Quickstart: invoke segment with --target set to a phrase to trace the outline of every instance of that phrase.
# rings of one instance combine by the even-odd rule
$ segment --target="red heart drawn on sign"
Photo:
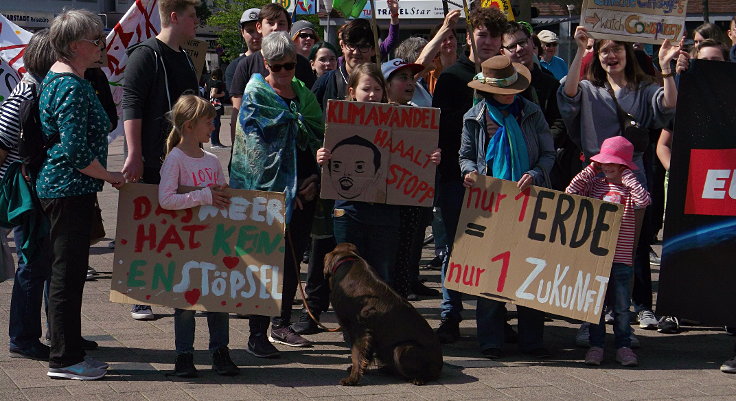
[[[238,264],[240,259],[237,257],[231,257],[227,256],[222,258],[223,262],[228,269],[232,269],[236,267]]]
[[[202,292],[198,289],[196,288],[185,292],[184,296],[187,302],[191,305],[195,305],[200,297]]]

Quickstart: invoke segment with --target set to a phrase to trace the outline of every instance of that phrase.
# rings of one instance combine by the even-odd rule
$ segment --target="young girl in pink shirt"
[[[624,210],[607,291],[605,304],[613,309],[614,317],[613,329],[616,349],[616,361],[625,366],[638,366],[638,358],[631,348],[630,306],[631,302],[629,287],[633,274],[632,259],[634,249],[635,225],[635,209],[645,208],[651,201],[650,195],[639,182],[632,171],[638,169],[632,160],[634,147],[627,139],[621,136],[614,136],[603,141],[599,154],[591,157],[592,162],[572,180],[565,192],[599,199],[623,205]],[[602,315],[599,324],[591,324],[589,331],[590,348],[586,354],[585,363],[589,365],[600,365],[603,359],[605,327]]]
[[[214,154],[202,150],[200,144],[210,141],[210,134],[214,128],[213,120],[217,113],[209,102],[192,94],[179,97],[171,112],[172,129],[167,140],[167,156],[160,171],[159,200],[161,207],[172,210],[186,209],[203,205],[213,205],[220,208],[226,207],[230,203],[220,162]],[[227,313],[217,312],[206,312],[210,335],[209,349],[212,356],[212,368],[220,375],[231,376],[239,374],[239,369],[230,358],[228,349],[229,337],[229,318]],[[175,309],[175,345],[177,356],[175,364],[175,375],[181,377],[196,377],[197,371],[193,363],[193,348],[195,328],[194,310]],[[176,193],[179,186],[201,187],[188,193]]]

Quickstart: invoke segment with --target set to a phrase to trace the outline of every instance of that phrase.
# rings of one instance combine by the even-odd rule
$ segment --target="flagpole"
[[[378,29],[377,24],[376,13],[375,0],[370,0],[371,8],[371,25],[373,33],[376,59],[378,65],[380,66],[382,58],[380,51],[380,47],[379,45],[377,29]]]
[[[469,12],[467,0],[463,0],[463,8],[465,15],[466,23],[469,36],[470,37],[471,47],[474,59],[475,69],[476,73],[480,72],[480,64],[478,61],[478,57],[476,45],[474,37],[474,28],[468,17],[469,17]]]

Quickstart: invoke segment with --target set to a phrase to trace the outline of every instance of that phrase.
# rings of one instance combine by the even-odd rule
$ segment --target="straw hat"
[[[638,170],[637,166],[632,162],[634,149],[632,143],[622,136],[616,136],[605,139],[603,142],[600,149],[600,153],[590,158],[592,160],[603,164],[612,163],[624,165],[633,170]]]
[[[516,94],[522,92],[529,86],[531,79],[531,73],[525,66],[519,63],[512,63],[508,57],[500,55],[488,59],[481,64],[482,72],[474,77],[472,81],[467,84],[470,87],[479,91],[503,95]]]

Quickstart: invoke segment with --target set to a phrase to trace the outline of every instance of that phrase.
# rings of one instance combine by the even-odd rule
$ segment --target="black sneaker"
[[[503,353],[501,349],[495,348],[490,348],[483,350],[482,353],[485,357],[493,360],[502,358],[503,357]]]
[[[419,296],[425,296],[429,297],[434,296],[439,296],[440,292],[435,289],[427,287],[424,283],[420,282],[416,282],[411,288],[410,292]]]
[[[86,338],[81,338],[81,348],[86,351],[92,350],[96,350],[98,347],[98,343],[94,341],[85,339]]]
[[[459,325],[460,321],[453,319],[443,318],[438,329],[436,330],[440,343],[444,344],[448,344],[456,342],[460,338],[460,334]]]
[[[274,358],[279,357],[279,352],[269,341],[264,334],[258,334],[256,335],[251,335],[249,339],[246,351],[255,356],[261,358]]]
[[[193,378],[199,376],[193,362],[193,354],[189,353],[184,353],[177,355],[175,363],[175,368],[174,375],[178,377],[187,378]]]
[[[725,373],[736,373],[736,356],[735,356],[729,360],[726,361],[721,365],[720,370]]]
[[[514,344],[518,343],[518,334],[509,323],[506,322],[504,325],[504,339],[506,343],[509,343]]]
[[[49,361],[50,347],[39,342],[28,347],[24,348],[17,347],[11,344],[9,346],[9,353],[11,358],[21,358],[44,361]]]
[[[216,350],[212,355],[212,367],[215,372],[220,375],[225,376],[234,376],[239,374],[239,369],[234,363],[231,359],[229,355],[229,351],[227,347],[223,347]]]
[[[538,359],[544,359],[549,358],[553,355],[552,354],[549,350],[543,347],[539,348],[538,348],[527,351],[524,351],[523,353]]]
[[[278,328],[272,327],[270,336],[269,337],[269,341],[274,343],[278,343],[289,346],[294,347],[306,347],[311,345],[311,342],[298,334],[289,326],[287,326]]]
[[[297,322],[292,324],[291,327],[294,332],[301,335],[305,335],[316,334],[322,332],[322,330],[313,319],[309,315],[306,310],[302,310],[302,311]],[[319,315],[317,313],[316,317],[319,319]]]
[[[659,319],[657,327],[657,331],[661,333],[670,334],[675,334],[680,332],[680,327],[678,318],[673,316],[664,316]]]

